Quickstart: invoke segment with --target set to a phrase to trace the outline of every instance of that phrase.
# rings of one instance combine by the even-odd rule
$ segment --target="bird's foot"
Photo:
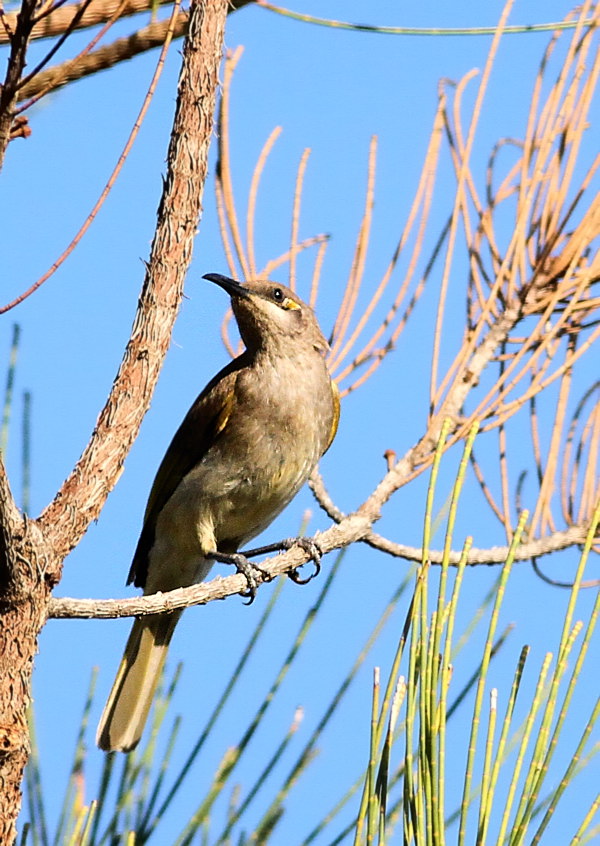
[[[321,562],[323,551],[317,542],[313,539],[309,537],[288,538],[287,541],[290,545],[286,548],[291,548],[295,545],[299,546],[309,555],[314,565],[314,572],[310,573],[307,578],[301,578],[299,572],[299,568],[296,568],[288,573],[289,578],[297,584],[302,585],[306,584],[319,575],[321,568]]]
[[[303,585],[306,584],[318,575],[321,569],[321,560],[323,552],[321,548],[313,538],[300,536],[284,539],[280,542],[250,550],[244,551],[244,556],[248,558],[263,554],[267,554],[271,552],[277,552],[286,551],[297,545],[301,547],[304,551],[308,553],[315,566],[315,570],[306,578],[301,578],[297,567],[288,573],[289,578],[297,584]]]
[[[258,585],[263,581],[270,581],[272,576],[255,564],[249,561],[247,555],[243,553],[226,553],[214,552],[207,555],[206,557],[218,562],[228,564],[235,566],[236,570],[246,578],[247,586],[247,590],[240,594],[249,601],[245,604],[252,604],[255,598]]]

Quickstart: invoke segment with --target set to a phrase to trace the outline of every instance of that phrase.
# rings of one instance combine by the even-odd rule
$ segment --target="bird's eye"
[[[271,298],[284,310],[300,310],[300,305],[293,299],[285,294],[284,289],[277,287],[272,289],[271,290]]]

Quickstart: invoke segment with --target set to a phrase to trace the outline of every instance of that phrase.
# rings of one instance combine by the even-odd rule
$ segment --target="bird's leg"
[[[296,545],[300,546],[309,555],[315,566],[315,571],[303,580],[299,575],[297,568],[289,572],[288,575],[296,584],[305,584],[318,575],[321,569],[321,560],[323,551],[315,540],[309,537],[301,536],[283,539],[279,542],[253,549],[244,551],[243,554],[246,559],[259,555],[274,552],[286,551],[292,548]]]
[[[241,595],[249,599],[248,605],[253,603],[259,582],[272,580],[272,576],[255,564],[251,563],[248,559],[246,553],[224,553],[215,551],[207,554],[205,557],[220,563],[230,564],[236,567],[237,572],[242,574],[246,578],[248,589]],[[257,578],[257,572],[260,576],[260,581]]]

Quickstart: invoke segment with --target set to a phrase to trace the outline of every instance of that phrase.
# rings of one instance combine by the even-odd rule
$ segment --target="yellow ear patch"
[[[287,310],[299,310],[301,307],[296,301],[288,297],[286,297],[281,303],[282,307]]]

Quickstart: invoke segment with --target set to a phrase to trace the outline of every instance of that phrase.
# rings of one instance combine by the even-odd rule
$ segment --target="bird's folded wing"
[[[145,513],[143,526],[133,559],[127,582],[144,588],[148,566],[148,555],[154,541],[156,520],[162,509],[182,480],[200,461],[225,427],[235,404],[235,384],[239,370],[244,366],[244,356],[240,356],[218,373],[196,399],[174,436],[160,465],[151,489]]]

